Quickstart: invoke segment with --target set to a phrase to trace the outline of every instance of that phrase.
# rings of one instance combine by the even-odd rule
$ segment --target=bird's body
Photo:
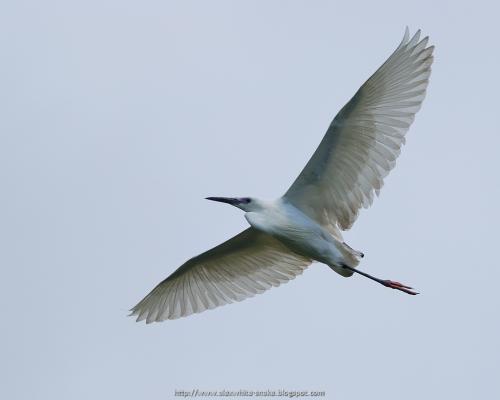
[[[369,207],[381,188],[385,177],[394,166],[405,140],[405,136],[425,96],[431,70],[433,46],[427,47],[428,37],[419,41],[420,30],[410,39],[408,28],[400,45],[381,67],[367,80],[333,120],[318,148],[290,188],[280,199],[268,202],[253,198],[210,197],[206,199],[232,204],[246,212],[245,216],[251,227],[216,247],[189,260],[158,285],[131,310],[139,322],[145,319],[147,323],[178,318],[247,298],[288,281],[300,274],[314,261],[322,262],[346,278],[357,272],[387,287],[415,295],[411,288],[397,282],[375,278],[356,268],[363,254],[354,250],[343,241],[341,230],[349,229],[357,218],[360,209]]]
[[[244,215],[246,219],[252,227],[279,240],[293,252],[315,261],[324,263],[343,276],[352,275],[352,272],[345,271],[342,267],[346,265],[353,267],[358,266],[360,253],[354,251],[341,241],[338,233],[336,238],[326,229],[283,198],[280,198],[272,202],[265,202],[254,198],[252,202],[260,205]]]

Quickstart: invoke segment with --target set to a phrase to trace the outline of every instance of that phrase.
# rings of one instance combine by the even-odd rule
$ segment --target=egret
[[[368,208],[382,187],[384,179],[393,167],[405,140],[405,136],[425,96],[431,70],[433,46],[428,46],[428,36],[420,41],[420,29],[411,39],[407,27],[402,41],[381,67],[366,81],[334,118],[320,144],[302,171],[285,194],[277,200],[266,201],[250,197],[207,197],[208,200],[226,203],[243,210],[250,227],[227,241],[187,261],[157,286],[131,310],[131,314],[148,323],[187,316],[233,302],[238,302],[286,282],[300,274],[314,261],[323,263],[342,276],[348,277],[358,273],[387,287],[413,295],[418,294],[410,287],[395,281],[380,279],[361,271],[357,267],[363,254],[347,245],[342,237],[341,230],[347,230],[353,225],[361,208]]]

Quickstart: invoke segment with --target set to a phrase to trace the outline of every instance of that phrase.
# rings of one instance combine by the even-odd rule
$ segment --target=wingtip
[[[130,317],[134,319],[134,322],[140,322],[139,318],[138,318],[136,313],[131,313],[126,316],[129,317]]]
[[[145,318],[141,318],[141,316],[139,310],[135,307],[129,310],[130,312],[131,313],[127,314],[127,317],[131,317],[135,318],[135,322],[139,322]]]
[[[402,42],[402,44],[404,44],[408,41],[410,34],[410,33],[408,25],[406,25],[404,34]]]

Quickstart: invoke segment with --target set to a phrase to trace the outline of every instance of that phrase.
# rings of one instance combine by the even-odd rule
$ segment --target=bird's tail
[[[341,253],[344,260],[344,264],[354,269],[360,262],[360,258],[364,258],[364,254],[352,248],[344,242],[342,242],[338,249]],[[342,276],[349,277],[353,275],[353,272],[341,266],[334,265],[330,265],[330,268]]]

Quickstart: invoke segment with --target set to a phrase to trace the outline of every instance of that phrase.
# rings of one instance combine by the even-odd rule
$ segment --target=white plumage
[[[433,46],[427,47],[428,37],[420,41],[420,30],[410,39],[407,28],[402,42],[384,64],[367,80],[333,120],[320,145],[298,177],[283,197],[271,203],[252,198],[207,198],[213,200],[229,203],[245,211],[245,216],[251,227],[218,246],[188,261],[157,286],[131,310],[139,322],[145,319],[147,323],[181,317],[247,298],[288,281],[301,274],[313,260],[324,263],[343,276],[349,276],[357,272],[386,286],[416,295],[409,287],[393,281],[379,279],[355,269],[362,255],[344,243],[339,229],[348,230],[356,219],[361,207],[367,208],[381,188],[385,177],[393,167],[404,143],[404,138],[424,98],[431,70]]]
[[[388,59],[365,83],[335,117],[317,150],[285,195],[292,202],[312,218],[325,225],[338,226],[344,230],[349,229],[357,217],[360,207],[368,207],[372,203],[374,193],[378,193],[383,184],[383,179],[394,166],[407,132],[424,98],[431,70],[433,46],[427,47],[428,37],[419,42],[420,30],[409,41],[409,33],[407,28],[402,42]]]
[[[132,310],[139,320],[146,319],[146,322],[159,321],[178,318],[233,302],[240,301],[286,282],[301,274],[311,262],[311,260],[290,252],[281,242],[253,228],[249,228],[216,247],[188,261],[155,288]]]

